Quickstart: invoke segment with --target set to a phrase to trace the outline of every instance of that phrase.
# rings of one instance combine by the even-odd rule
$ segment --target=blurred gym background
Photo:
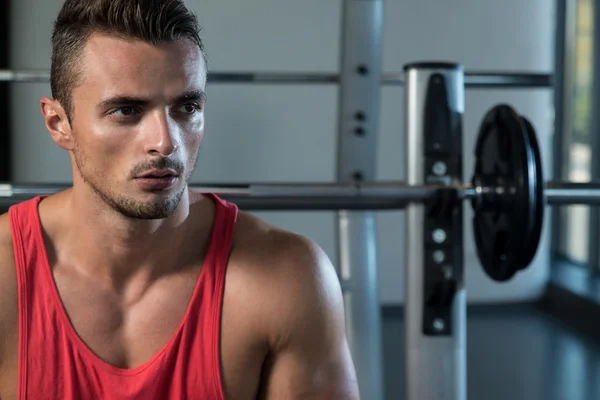
[[[465,172],[472,171],[474,142],[482,116],[491,106],[503,102],[512,104],[533,122],[540,140],[547,179],[565,179],[582,183],[600,177],[600,124],[594,122],[594,101],[600,100],[600,88],[593,88],[600,75],[600,69],[593,60],[600,60],[600,21],[593,0],[457,0],[450,2],[434,0],[385,0],[383,71],[400,72],[405,63],[423,60],[442,60],[462,63],[466,70],[553,73],[555,89],[467,90],[464,126]],[[501,400],[578,400],[600,398],[600,280],[600,214],[596,208],[579,206],[552,210],[546,219],[541,245],[532,267],[509,283],[498,285],[485,276],[477,260],[467,212],[465,247],[468,302],[468,394],[470,399]],[[208,86],[207,135],[193,183],[214,182],[335,181],[337,86],[213,84]],[[339,70],[342,0],[252,0],[186,0],[200,18],[212,71],[335,72]],[[63,183],[72,180],[67,156],[50,141],[39,111],[39,97],[50,94],[49,83],[0,83],[0,181],[24,183]],[[402,400],[404,381],[403,297],[404,277],[404,222],[402,212],[380,212],[377,220],[379,289],[383,319],[384,375],[386,399]],[[6,0],[0,3],[0,69],[48,69],[50,65],[50,33],[62,0]],[[383,87],[377,139],[377,179],[404,179],[404,95],[402,87]],[[257,214],[273,223],[313,238],[336,260],[333,212],[266,212]]]

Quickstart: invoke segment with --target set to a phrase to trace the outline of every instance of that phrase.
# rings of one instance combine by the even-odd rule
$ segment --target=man
[[[41,111],[53,141],[69,154],[73,169],[73,188],[49,197],[38,197],[13,207],[0,218],[0,400],[82,399],[358,399],[358,388],[345,334],[342,296],[337,276],[324,252],[309,239],[275,228],[211,194],[194,193],[187,187],[204,133],[206,61],[195,18],[179,0],[66,0],[54,26],[51,88],[54,97],[41,99]]]

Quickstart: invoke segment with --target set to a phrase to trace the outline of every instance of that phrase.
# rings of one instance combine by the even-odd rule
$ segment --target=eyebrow
[[[143,97],[125,96],[117,95],[102,101],[99,105],[100,108],[107,108],[126,105],[129,106],[138,106],[142,107],[150,104],[152,100]],[[207,96],[205,92],[200,90],[191,90],[177,97],[174,101],[175,104],[192,101],[200,101],[204,102],[207,100]]]

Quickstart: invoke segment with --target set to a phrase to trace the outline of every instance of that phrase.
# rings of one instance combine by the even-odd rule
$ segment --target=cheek
[[[85,135],[82,135],[78,141],[79,153],[85,157],[87,164],[92,165],[95,169],[108,170],[116,168],[121,162],[122,156],[128,152],[125,145],[128,141],[125,138],[127,134],[114,129],[110,131],[97,126],[87,131]]]
[[[188,135],[185,139],[184,143],[185,153],[185,162],[190,166],[194,164],[198,155],[199,150],[203,135],[201,134],[194,134]]]
[[[190,128],[186,129],[182,132],[182,139],[181,137],[182,144],[188,154],[193,156],[197,152],[200,145],[202,141],[204,134],[204,123],[199,123]]]
[[[187,137],[187,141],[186,146],[194,148],[199,146],[203,138],[203,133],[197,133],[190,135]]]

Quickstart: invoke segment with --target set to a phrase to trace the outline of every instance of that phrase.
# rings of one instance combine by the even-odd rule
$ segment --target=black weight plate
[[[528,134],[534,163],[535,176],[534,189],[535,196],[534,217],[533,225],[521,260],[521,269],[527,268],[531,263],[537,253],[538,248],[542,233],[546,201],[544,193],[544,189],[545,185],[541,153],[535,130],[533,126],[529,120],[522,116],[521,120]]]
[[[521,268],[527,240],[534,226],[534,183],[533,157],[528,135],[519,115],[509,105],[498,105],[487,113],[482,123],[478,136],[475,151],[475,170],[472,182],[481,182],[484,186],[496,189],[504,189],[503,193],[487,197],[475,206],[473,224],[477,253],[484,270],[491,279],[498,281],[508,281]]]

